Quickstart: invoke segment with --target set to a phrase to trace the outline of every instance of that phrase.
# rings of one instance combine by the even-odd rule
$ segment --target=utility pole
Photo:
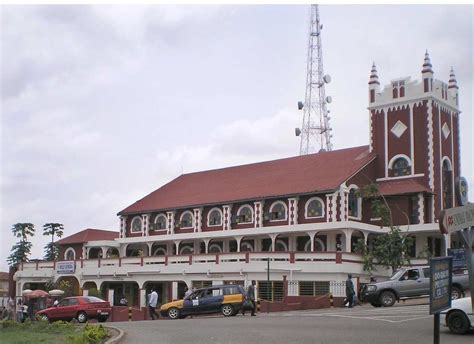
[[[325,91],[325,84],[331,81],[330,75],[324,75],[323,64],[321,36],[321,31],[323,27],[320,22],[318,5],[310,5],[310,25],[308,45],[306,91],[304,103],[300,101],[298,103],[298,110],[304,110],[302,128],[295,128],[295,132],[296,136],[301,136],[300,149],[300,155],[304,155],[324,151],[332,151],[332,146],[331,139],[332,135],[329,123],[330,118],[327,106],[332,100],[331,96],[326,96]]]

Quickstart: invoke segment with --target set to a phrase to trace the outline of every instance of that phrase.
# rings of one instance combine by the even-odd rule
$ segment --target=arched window
[[[194,250],[190,245],[184,245],[180,250],[179,254],[192,254]]]
[[[237,217],[236,222],[239,223],[252,223],[253,221],[253,209],[248,205],[244,205],[240,207],[237,213]]]
[[[360,207],[361,199],[357,194],[356,188],[351,188],[349,192],[348,199],[348,213],[349,217],[358,218],[360,218]]]
[[[157,256],[166,255],[167,253],[165,248],[163,247],[159,247],[155,249],[153,253],[153,256]]]
[[[222,253],[222,249],[219,244],[215,243],[209,246],[208,252],[211,253]]]
[[[187,211],[183,213],[180,218],[180,227],[183,228],[189,228],[193,226],[193,214],[189,211]]]
[[[275,245],[275,251],[278,252],[288,252],[288,247],[284,240],[276,240]]]
[[[273,221],[279,221],[286,220],[287,218],[287,209],[286,204],[281,201],[275,201],[270,208],[270,220]]]
[[[315,242],[314,243],[314,252],[322,252],[326,251],[324,242],[319,238],[314,238]],[[308,252],[311,250],[311,242],[309,239],[308,241],[305,245],[304,249],[307,253]]]
[[[411,171],[410,170],[410,165],[407,159],[403,158],[404,157],[399,157],[393,162],[392,167],[392,176],[396,177],[399,176],[410,175]]]
[[[142,230],[142,220],[140,216],[135,216],[137,217],[134,217],[131,223],[131,232],[141,232]]]
[[[221,210],[217,208],[212,208],[214,209],[211,209],[208,215],[208,226],[221,226],[222,224],[222,212]]]
[[[324,216],[324,204],[321,198],[317,197],[313,197],[308,200],[306,204],[305,215],[306,218],[319,218]]]
[[[64,254],[64,259],[68,261],[73,260],[75,260],[75,251],[72,247],[68,247],[70,248],[67,248]]]
[[[163,214],[159,214],[155,219],[155,230],[159,230],[166,229],[167,219],[167,217]]]
[[[451,164],[449,160],[450,159],[445,158],[443,161],[442,168],[442,174],[443,196],[443,207],[444,209],[453,207],[452,198],[453,200],[452,179],[452,171]]]
[[[253,247],[251,243],[247,242],[243,242],[241,243],[241,247],[240,251],[243,252],[253,252]]]

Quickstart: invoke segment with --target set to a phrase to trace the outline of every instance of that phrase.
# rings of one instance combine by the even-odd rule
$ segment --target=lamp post
[[[267,306],[267,313],[269,313],[270,303],[270,267],[270,257],[268,257],[267,260]]]

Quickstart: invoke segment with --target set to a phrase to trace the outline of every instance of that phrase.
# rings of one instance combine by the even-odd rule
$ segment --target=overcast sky
[[[86,228],[120,229],[116,213],[182,173],[299,155],[299,139],[294,136],[294,128],[301,125],[302,115],[295,104],[304,98],[305,87],[308,21],[308,6],[66,6],[2,6],[1,12],[1,119],[0,270],[7,270],[6,258],[16,240],[11,233],[12,223],[33,222],[37,229],[31,258],[41,258],[48,239],[42,235],[42,224],[49,222],[64,223],[66,236]],[[330,106],[334,149],[368,144],[367,84],[372,63],[376,62],[382,86],[404,75],[420,80],[425,49],[429,50],[436,78],[448,82],[450,66],[454,67],[460,91],[462,173],[470,182],[470,201],[474,199],[473,134],[473,6],[320,6],[325,73],[333,77],[325,92],[334,99]]]

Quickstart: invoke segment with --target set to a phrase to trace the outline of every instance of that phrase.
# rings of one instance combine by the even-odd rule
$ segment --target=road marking
[[[342,310],[326,311],[322,313],[306,312],[293,312],[268,314],[268,316],[279,317],[334,317],[369,320],[382,321],[392,323],[398,323],[422,319],[428,318],[430,317],[428,307],[427,305],[421,305],[419,306],[400,307],[390,308],[381,308],[359,309],[346,309],[341,312]]]

